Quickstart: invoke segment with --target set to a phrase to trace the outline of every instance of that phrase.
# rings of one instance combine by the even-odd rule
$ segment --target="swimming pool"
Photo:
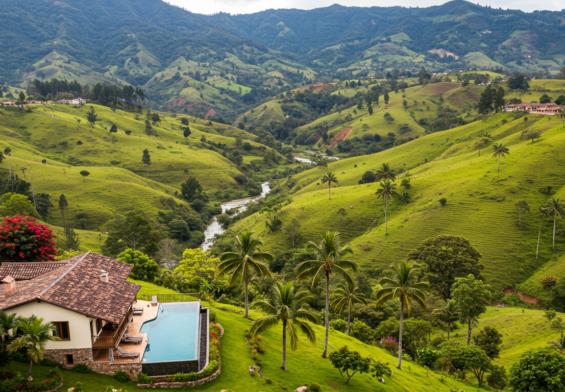
[[[181,303],[162,303],[159,308],[158,313],[156,318],[143,324],[141,332],[147,334],[149,343],[143,358],[143,363],[165,362],[178,361],[198,360],[199,351],[200,313],[200,302],[183,302]]]

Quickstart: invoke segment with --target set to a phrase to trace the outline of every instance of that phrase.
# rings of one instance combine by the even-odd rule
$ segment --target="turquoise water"
[[[143,363],[154,362],[192,360],[198,359],[198,321],[200,313],[200,302],[185,303],[172,303],[160,304],[158,312],[157,318],[143,324],[141,332],[146,333],[148,337],[149,344],[143,358]]]

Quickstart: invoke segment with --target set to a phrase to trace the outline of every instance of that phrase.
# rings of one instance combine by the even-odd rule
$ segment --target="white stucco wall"
[[[44,302],[33,301],[33,302],[26,304],[20,306],[6,311],[9,315],[15,313],[19,316],[29,317],[33,315],[39,318],[43,318],[45,322],[66,321],[69,323],[70,340],[66,341],[51,341],[46,344],[46,349],[66,349],[91,348],[92,346],[90,323],[91,319],[86,316],[54,305]]]

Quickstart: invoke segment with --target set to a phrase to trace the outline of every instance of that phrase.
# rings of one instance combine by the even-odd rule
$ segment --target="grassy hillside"
[[[283,208],[280,218],[285,223],[296,217],[302,226],[300,233],[305,240],[317,240],[325,230],[339,230],[355,251],[355,260],[365,267],[386,266],[407,256],[408,252],[424,239],[439,234],[453,234],[465,236],[483,255],[482,261],[487,279],[493,286],[503,288],[524,282],[565,248],[562,240],[564,228],[560,221],[557,226],[558,236],[556,250],[552,253],[549,224],[542,231],[539,259],[534,259],[539,223],[536,210],[547,202],[548,196],[539,189],[550,184],[556,192],[550,197],[559,197],[565,193],[565,180],[561,174],[565,168],[565,159],[560,147],[565,140],[565,133],[559,120],[538,116],[515,119],[512,114],[498,114],[483,123],[483,129],[492,134],[492,140],[484,147],[480,157],[475,144],[479,137],[479,123],[473,123],[443,132],[423,136],[416,140],[377,154],[346,159],[331,163],[327,170],[337,175],[339,186],[332,189],[332,199],[328,201],[328,188],[318,181],[326,169],[315,168],[292,177],[292,203]],[[408,191],[411,200],[407,205],[395,200],[389,205],[388,218],[389,235],[385,237],[383,203],[374,196],[379,184],[357,184],[364,172],[375,169],[383,163],[390,163],[394,169],[403,171],[396,184],[406,177],[410,179],[411,187]],[[282,232],[267,233],[263,216],[253,215],[235,225],[234,232],[250,227],[262,235],[269,249],[279,251],[288,249],[290,241]],[[493,143],[501,143],[510,148],[510,155],[502,159],[501,172],[497,173],[497,162],[492,156]],[[518,214],[513,204],[525,198],[533,211],[524,215],[522,229],[518,225]],[[521,133],[526,130],[538,130],[542,132],[541,139],[532,144],[530,140],[521,140]],[[536,295],[539,284],[523,285],[526,292]],[[337,214],[340,208],[345,208],[348,214],[342,224]],[[447,205],[443,208],[437,200],[447,198]]]

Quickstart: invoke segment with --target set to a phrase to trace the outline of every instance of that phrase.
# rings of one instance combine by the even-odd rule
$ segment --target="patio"
[[[147,337],[139,331],[143,324],[147,321],[154,319],[157,315],[159,306],[151,306],[150,301],[146,301],[139,300],[133,305],[137,308],[144,307],[143,315],[134,315],[125,332],[125,333],[134,337],[143,337],[143,341],[139,344],[129,343],[120,343],[119,347],[125,351],[131,353],[138,353],[140,354],[138,358],[119,358],[114,355],[114,364],[137,363],[141,363],[142,358],[148,344]],[[93,349],[93,357],[94,363],[104,363],[110,361],[110,354],[109,349]]]

